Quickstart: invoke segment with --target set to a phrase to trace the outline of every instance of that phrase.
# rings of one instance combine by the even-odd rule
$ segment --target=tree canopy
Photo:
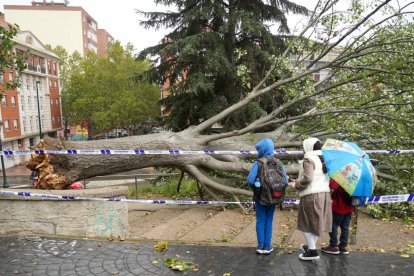
[[[18,25],[7,24],[7,26],[0,26],[0,74],[3,76],[4,71],[11,72],[14,76],[14,81],[6,80],[1,87],[1,91],[8,90],[12,90],[20,85],[20,72],[26,68],[26,53],[22,52],[16,53],[13,50],[15,43],[12,38],[16,36],[18,29]]]
[[[307,9],[290,1],[259,1],[245,0],[239,1],[193,1],[155,1],[156,3],[171,6],[176,6],[177,12],[138,12],[149,19],[140,23],[147,28],[154,28],[169,27],[173,29],[163,40],[159,45],[147,48],[140,55],[144,57],[148,54],[159,56],[161,60],[157,69],[158,73],[157,77],[162,83],[169,82],[170,85],[165,89],[171,94],[161,101],[167,115],[165,121],[167,127],[174,130],[182,130],[205,120],[227,107],[245,97],[252,87],[260,81],[271,64],[270,57],[282,51],[286,47],[284,37],[289,31],[286,18],[288,13],[307,14]],[[253,103],[221,122],[226,128],[236,128],[242,126],[244,119],[255,119],[273,108],[273,99],[278,95],[262,99],[261,104]],[[279,32],[276,36],[270,29],[271,24],[277,24]]]
[[[117,42],[108,49],[108,57],[104,58],[100,57],[93,53],[89,53],[85,59],[79,62],[79,66],[75,68],[71,67],[71,72],[61,96],[64,100],[64,115],[70,118],[71,124],[80,124],[87,122],[89,127],[94,130],[101,131],[109,130],[115,128],[120,128],[135,124],[149,117],[156,117],[159,113],[158,101],[160,93],[159,88],[155,85],[151,84],[147,77],[147,72],[151,69],[152,65],[149,61],[137,61],[132,53],[133,47],[129,44],[124,48]]]

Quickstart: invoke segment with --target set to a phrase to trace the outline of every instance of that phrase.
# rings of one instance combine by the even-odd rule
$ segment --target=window
[[[33,118],[31,115],[30,120],[30,129],[32,132],[33,128]]]
[[[52,124],[56,123],[55,122],[55,118],[56,117],[52,116]]]
[[[58,84],[56,80],[54,82],[54,87],[56,87],[57,89],[58,85]]]
[[[49,87],[52,87],[52,80],[49,80]]]
[[[5,120],[4,122],[4,126],[6,131],[10,131],[9,124],[9,120]]]
[[[56,106],[57,105],[59,105],[59,99],[55,99]]]
[[[7,107],[7,96],[3,94],[2,97],[2,103],[3,107]]]
[[[13,122],[14,130],[18,130],[18,124],[17,119],[13,119]]]
[[[50,99],[50,103],[52,107],[53,105],[53,99]]]
[[[22,122],[23,126],[23,131],[26,131],[26,121],[24,118]]]
[[[11,98],[11,105],[12,107],[16,107],[16,101],[15,96],[11,96],[10,100]]]
[[[29,91],[30,91],[29,84],[29,78],[26,78],[26,90]]]
[[[24,103],[23,105],[24,101],[22,100],[24,100],[23,96],[20,97],[21,109],[24,110]]]
[[[13,74],[14,73],[10,72],[8,74],[8,79],[10,83],[13,83]]]
[[[96,53],[97,53],[97,47],[94,45],[90,43],[88,43],[88,49]]]
[[[320,81],[321,77],[320,79],[320,72],[317,72],[313,74],[313,77],[314,81]]]
[[[3,83],[4,81],[4,77],[2,73],[0,73],[0,82]]]

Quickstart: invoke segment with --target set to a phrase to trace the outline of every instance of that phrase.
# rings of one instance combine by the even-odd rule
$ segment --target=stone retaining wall
[[[56,235],[86,237],[90,238],[94,237],[107,238],[111,237],[124,239],[129,236],[128,211],[127,202],[94,201],[80,201],[44,200],[40,198],[31,198],[12,196],[0,196],[0,234],[33,234]],[[116,197],[125,196],[127,191],[127,187],[115,187],[118,189],[95,189],[79,191],[52,191],[30,190],[31,193],[47,193],[71,195],[86,197]]]

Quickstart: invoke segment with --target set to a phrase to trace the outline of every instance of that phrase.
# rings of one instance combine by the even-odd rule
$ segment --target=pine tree
[[[204,1],[190,0],[186,1],[170,0],[157,0],[156,4],[178,7],[176,12],[138,12],[148,19],[140,22],[144,27],[158,29],[163,27],[174,28],[163,40],[160,44],[148,48],[141,52],[140,56],[144,57],[148,55],[159,56],[160,60],[156,75],[164,84],[167,80],[170,84],[168,88],[170,95],[161,101],[166,111],[165,123],[168,128],[175,130],[182,130],[191,125],[196,125],[243,98],[263,76],[270,65],[270,56],[279,54],[285,47],[284,38],[289,32],[286,15],[289,13],[302,14],[308,13],[305,8],[285,0],[272,0],[262,1],[254,0]],[[247,120],[257,118],[272,110],[272,102],[278,94],[262,99],[262,103],[252,103],[238,112],[229,117],[221,123],[228,129],[238,128]],[[277,35],[272,34],[270,27],[271,23],[279,26]]]

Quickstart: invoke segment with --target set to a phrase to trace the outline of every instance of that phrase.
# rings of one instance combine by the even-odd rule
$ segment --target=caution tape
[[[254,202],[221,201],[204,201],[182,200],[172,200],[138,199],[110,198],[94,198],[82,197],[67,195],[40,194],[36,193],[4,190],[0,190],[0,195],[4,195],[26,197],[32,197],[46,199],[71,200],[82,201],[99,201],[122,202],[138,203],[155,204],[178,205],[231,205],[235,204],[248,205],[254,204]],[[378,196],[372,196],[367,199],[366,204],[378,204],[391,203],[414,202],[414,193],[411,194],[390,195]],[[288,205],[298,205],[300,200],[296,199],[288,199],[284,200],[283,204]]]
[[[89,150],[70,149],[66,150],[15,150],[17,151],[7,150],[0,151],[0,155],[8,156],[17,155],[46,154],[76,155],[257,155],[257,151],[243,150],[238,151],[222,150],[177,150],[173,149],[167,150],[146,150],[142,149],[128,150],[109,150],[111,149]],[[370,154],[413,154],[414,150],[391,150],[366,150],[365,153]],[[292,155],[303,154],[303,151],[274,150],[274,154],[279,155]]]

